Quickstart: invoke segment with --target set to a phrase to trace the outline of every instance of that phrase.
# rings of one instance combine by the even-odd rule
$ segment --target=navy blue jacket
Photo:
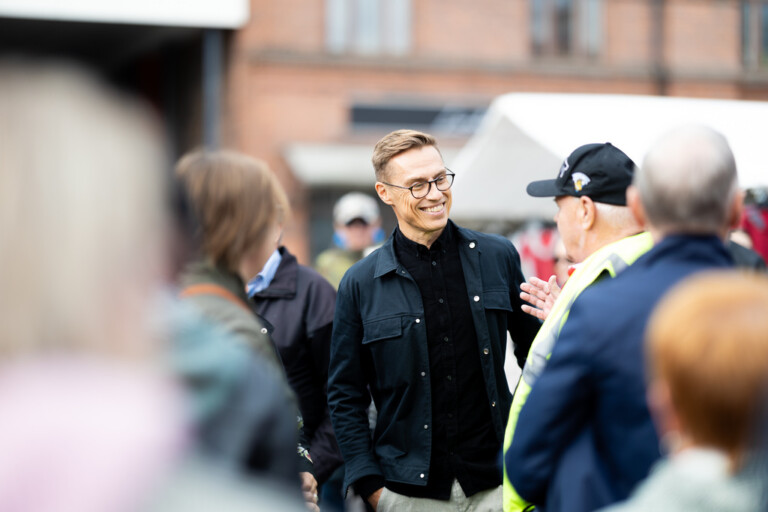
[[[647,321],[656,303],[671,286],[693,273],[711,268],[732,266],[732,260],[723,243],[715,237],[697,236],[672,236],[664,239],[619,276],[589,288],[576,300],[544,371],[533,387],[529,397],[521,412],[512,445],[504,456],[509,478],[521,497],[537,505],[539,510],[566,510],[570,512],[592,510],[626,498],[638,482],[646,477],[652,464],[660,457],[659,441],[646,404],[643,337]]]
[[[282,360],[289,383],[297,396],[304,423],[304,433],[310,441],[310,453],[314,463],[313,468],[315,477],[319,485],[326,481],[342,462],[329,417],[326,392],[328,361],[336,292],[329,282],[314,270],[298,263],[295,257],[284,247],[280,247],[281,260],[270,286],[251,297],[250,305],[262,321],[274,341]]]
[[[365,476],[378,475],[389,481],[415,485],[426,485],[430,471],[432,409],[427,338],[421,294],[414,280],[396,258],[392,236],[379,249],[349,269],[339,285],[331,348],[328,395],[333,425],[346,465],[345,488]],[[500,450],[511,398],[504,371],[507,331],[511,334],[518,363],[522,365],[540,323],[520,310],[519,288],[524,279],[520,269],[519,256],[511,243],[503,237],[457,228],[459,251],[475,329],[487,397],[487,401],[476,406],[489,407]],[[372,439],[366,412],[371,395],[379,414]]]

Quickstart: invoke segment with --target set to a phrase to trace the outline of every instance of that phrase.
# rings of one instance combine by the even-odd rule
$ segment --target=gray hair
[[[686,125],[670,131],[654,144],[645,157],[642,167],[635,173],[633,183],[637,188],[649,223],[657,229],[687,233],[719,233],[727,226],[732,202],[738,191],[738,185],[735,159],[726,139],[722,134],[708,127],[697,125]]]
[[[639,228],[635,219],[630,209],[626,206],[615,205],[604,203],[594,202],[595,207],[599,214],[606,224],[617,230],[634,229]]]

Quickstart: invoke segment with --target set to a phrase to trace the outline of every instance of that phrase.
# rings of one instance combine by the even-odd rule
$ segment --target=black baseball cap
[[[623,152],[609,143],[602,144],[586,144],[573,151],[565,160],[561,166],[556,179],[531,182],[527,187],[527,194],[536,197],[553,197],[566,195],[578,197],[587,196],[596,202],[624,206],[626,205],[626,190],[631,183],[636,166],[634,162]]]

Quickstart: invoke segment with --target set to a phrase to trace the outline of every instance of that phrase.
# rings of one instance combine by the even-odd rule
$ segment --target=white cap
[[[377,201],[371,197],[365,194],[357,192],[351,192],[341,197],[335,204],[333,214],[335,223],[343,225],[346,225],[355,219],[360,219],[370,225],[376,222],[380,219],[380,213]]]

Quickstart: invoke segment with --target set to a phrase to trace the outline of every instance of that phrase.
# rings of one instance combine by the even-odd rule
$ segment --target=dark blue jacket
[[[282,360],[289,383],[297,396],[304,423],[304,433],[310,441],[310,453],[312,457],[314,474],[319,486],[325,482],[342,462],[329,417],[326,390],[328,364],[336,291],[326,279],[312,269],[299,264],[294,256],[284,247],[280,247],[281,260],[270,286],[251,297],[250,305],[263,322],[274,341]]]
[[[566,510],[570,512],[592,510],[626,498],[637,483],[646,477],[652,464],[660,457],[659,441],[646,404],[643,337],[647,321],[655,304],[670,287],[693,273],[711,268],[732,266],[732,259],[722,242],[715,237],[697,236],[672,236],[664,239],[619,276],[589,288],[576,300],[544,371],[534,386],[521,412],[512,445],[504,457],[510,480],[522,497],[538,506],[538,510]]]
[[[345,488],[364,476],[379,475],[388,481],[425,486],[430,472],[432,410],[427,338],[421,294],[414,280],[396,258],[391,236],[381,248],[353,266],[345,275],[339,286],[331,347],[328,395],[333,425],[346,465]],[[459,251],[475,328],[488,402],[476,404],[490,409],[500,449],[511,398],[504,371],[507,330],[512,336],[518,363],[522,365],[540,323],[520,310],[519,288],[523,281],[518,254],[511,243],[503,237],[457,228]],[[372,439],[366,412],[372,394],[378,412],[377,425]]]

